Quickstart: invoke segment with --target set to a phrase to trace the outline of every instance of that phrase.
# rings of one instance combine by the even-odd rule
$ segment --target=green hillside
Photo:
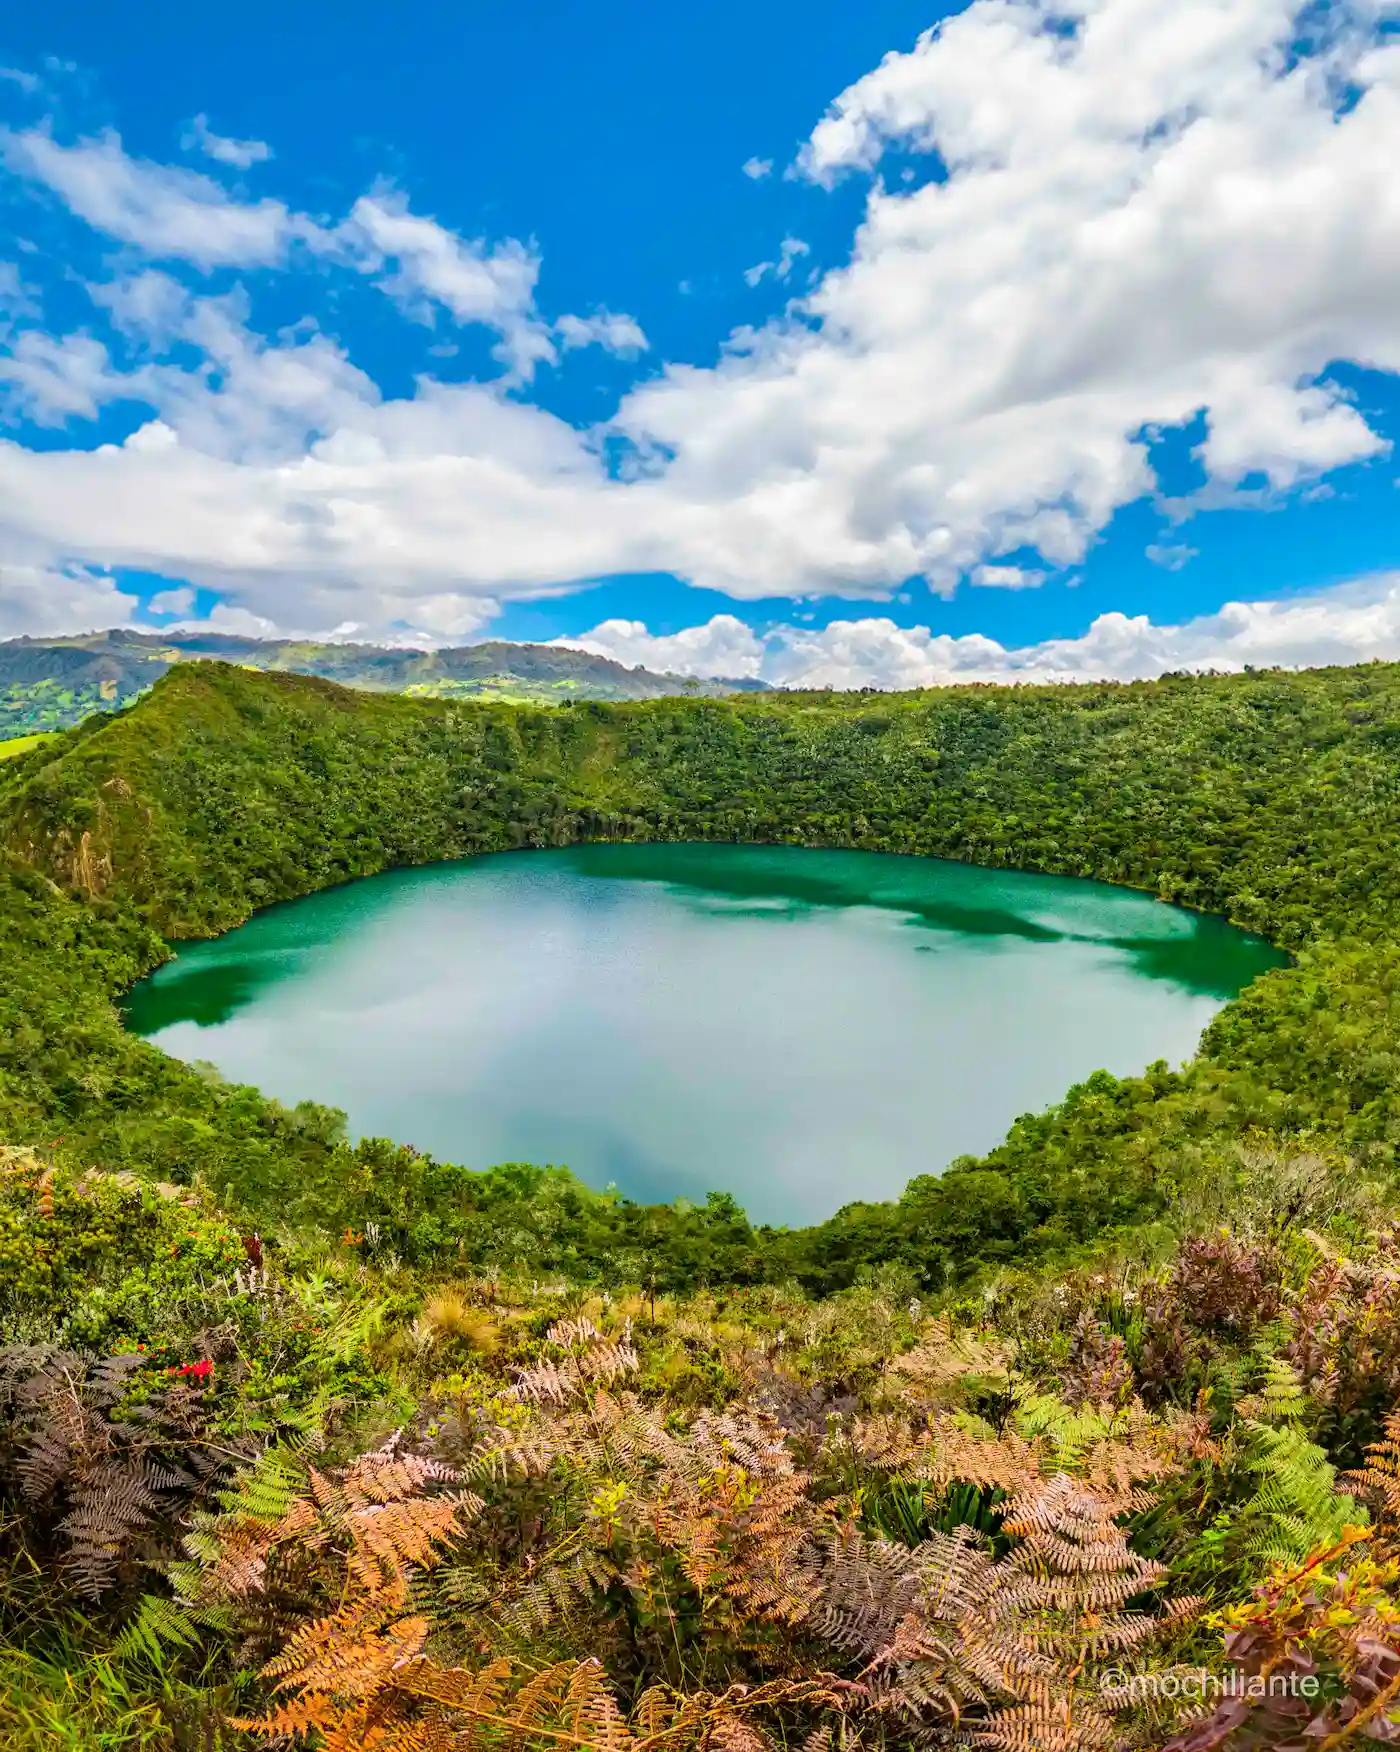
[[[193,634],[161,635],[120,630],[58,639],[0,641],[0,739],[71,727],[94,713],[130,703],[176,663],[212,659],[262,670],[316,675],[358,688],[444,698],[482,698],[519,702],[556,703],[575,697],[622,701],[667,696],[718,697],[733,691],[763,691],[763,683],[739,680],[715,682],[655,673],[576,650],[496,641],[453,649],[429,650]]]
[[[0,760],[11,759],[45,743],[55,732],[39,732],[0,742]]]
[[[1074,687],[524,705],[425,699],[216,663],[177,663],[141,699],[0,763],[0,1525],[0,1729],[15,1746],[230,1747],[281,1735],[330,1746],[769,1752],[795,1745],[1073,1747],[1226,1747],[1389,1743],[1400,1658],[1400,1269],[1400,930],[1400,666]],[[1192,1064],[1118,1080],[1098,1071],[980,1160],[932,1162],[896,1202],[853,1205],[812,1229],[759,1229],[724,1195],[699,1208],[636,1205],[532,1165],[443,1164],[385,1139],[347,1145],[340,1116],[307,1103],[290,1110],[126,1035],[116,1000],[179,939],[220,933],[259,907],[394,865],[594,839],[738,840],[898,851],[1109,880],[1233,918],[1292,954],[1217,1016]],[[1166,1686],[1163,1674],[1224,1669],[1223,1634],[1244,1670],[1322,1675],[1302,1713]]]
[[[899,1204],[852,1208],[814,1231],[757,1241],[720,1223],[713,1245],[742,1250],[744,1276],[794,1275],[826,1288],[849,1280],[861,1262],[902,1258],[931,1283],[999,1259],[1044,1252],[1162,1209],[1181,1173],[1251,1127],[1314,1129],[1389,1161],[1398,1135],[1394,1069],[1400,681],[1395,667],[1060,690],[958,690],[871,700],[846,695],[537,709],[364,696],[315,680],[192,664],[174,668],[138,706],[7,764],[0,833],[17,872],[13,895],[37,949],[6,982],[14,1039],[34,1026],[24,990],[43,986],[54,1054],[70,1059],[65,1007],[80,1006],[98,1101],[31,1050],[0,1086],[11,1137],[45,1136],[56,1120],[114,1162],[138,1164],[151,1139],[264,1216],[331,1198],[345,1224],[381,1219],[382,1182],[359,1202],[347,1187],[324,1188],[290,1153],[271,1170],[245,1095],[226,1096],[120,1032],[111,998],[163,953],[158,938],[215,934],[266,904],[397,864],[586,839],[736,839],[896,850],[1102,878],[1224,914],[1295,953],[1298,966],[1260,981],[1220,1015],[1192,1067],[1116,1082],[1098,1077],[1053,1114],[1024,1119],[985,1163],[915,1183]],[[608,1206],[539,1263],[597,1270],[615,1231],[652,1248],[682,1222]],[[40,949],[49,930],[84,943],[82,961]],[[452,1230],[447,1196],[437,1187],[432,1224]]]

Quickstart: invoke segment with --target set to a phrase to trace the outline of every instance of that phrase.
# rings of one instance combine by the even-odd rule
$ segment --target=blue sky
[[[0,34],[0,636],[129,623],[440,642],[496,637],[564,640],[664,667],[843,685],[1158,673],[1167,668],[1400,657],[1395,460],[1400,362],[1400,58],[1387,5],[1368,0],[1295,15],[1279,0],[984,1],[943,14],[926,4],[550,4],[101,9],[62,1],[9,18]]]

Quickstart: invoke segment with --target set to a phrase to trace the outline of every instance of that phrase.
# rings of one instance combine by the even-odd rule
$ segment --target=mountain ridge
[[[634,666],[571,647],[495,640],[457,647],[433,648],[287,639],[270,640],[217,633],[173,633],[119,630],[50,637],[23,636],[0,642],[0,740],[68,728],[91,714],[128,705],[178,662],[216,660],[266,672],[306,674],[371,692],[401,692],[436,698],[487,698],[517,703],[556,704],[568,699],[619,701],[666,697],[716,697],[769,691],[766,683],[740,678],[696,678]]]

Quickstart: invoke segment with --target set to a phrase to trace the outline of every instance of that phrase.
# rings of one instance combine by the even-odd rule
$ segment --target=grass
[[[216,1752],[227,1743],[220,1719],[230,1700],[222,1690],[212,1696],[179,1682],[154,1680],[149,1672],[138,1673],[110,1657],[67,1645],[61,1639],[49,1653],[36,1654],[13,1648],[0,1649],[0,1741],[8,1752],[169,1752],[176,1745],[200,1745]]]
[[[39,732],[0,741],[0,760],[12,758],[29,751],[32,748],[57,736],[59,732]]]

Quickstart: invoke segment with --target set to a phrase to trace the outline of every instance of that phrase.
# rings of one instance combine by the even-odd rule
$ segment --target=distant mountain
[[[570,648],[498,641],[440,650],[189,634],[171,635],[120,630],[65,638],[0,640],[0,740],[67,727],[98,711],[116,709],[146,690],[175,663],[214,659],[262,670],[290,671],[322,677],[353,687],[434,697],[479,698],[556,704],[569,699],[620,701],[670,696],[718,697],[735,692],[767,691],[765,683],[749,680],[701,680],[625,666],[615,661]]]

